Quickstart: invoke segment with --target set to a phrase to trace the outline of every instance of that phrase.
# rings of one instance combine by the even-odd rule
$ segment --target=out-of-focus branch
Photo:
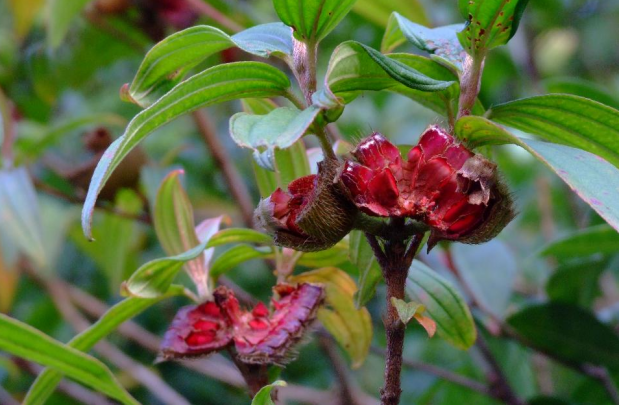
[[[187,4],[195,11],[207,17],[216,22],[220,25],[235,33],[240,31],[244,28],[233,20],[232,20],[208,3],[202,0],[186,0]]]
[[[12,167],[14,158],[13,147],[16,135],[16,130],[12,115],[12,105],[10,100],[6,96],[2,89],[0,87],[0,118],[3,133],[2,144],[0,148],[0,153],[2,157],[2,161],[4,168]]]
[[[352,383],[350,379],[348,367],[343,363],[342,358],[328,337],[319,335],[318,339],[320,347],[327,356],[332,366],[335,375],[338,381],[340,396],[340,405],[356,405],[357,403],[354,397],[355,390],[352,387]]]
[[[0,403],[7,405],[20,405],[19,401],[18,401],[6,390],[1,386],[0,387]]]
[[[430,364],[419,361],[412,360],[403,358],[403,366],[430,374],[450,382],[480,393],[488,396],[492,396],[490,391],[485,384],[443,368]],[[371,352],[381,356],[385,356],[385,349],[373,346],[371,346]]]
[[[212,123],[207,114],[203,109],[192,113],[192,116],[207,147],[216,164],[222,172],[226,182],[234,200],[238,203],[243,220],[246,226],[253,228],[253,219],[254,205],[247,187],[229,155],[219,139]]]

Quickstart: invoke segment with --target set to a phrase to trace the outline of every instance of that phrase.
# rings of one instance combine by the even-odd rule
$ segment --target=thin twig
[[[6,96],[2,89],[0,87],[0,120],[2,124],[2,129],[3,133],[2,144],[0,150],[2,158],[3,167],[8,168],[12,167],[14,158],[13,146],[16,136],[16,130],[12,115],[12,103]]]
[[[329,360],[331,364],[338,383],[340,394],[340,405],[356,405],[357,403],[354,397],[355,390],[353,389],[349,374],[348,368],[343,362],[342,358],[329,338],[319,335],[318,339],[319,345]]]
[[[480,351],[485,360],[491,369],[491,373],[488,375],[489,385],[493,396],[501,400],[510,405],[523,405],[524,403],[521,399],[517,397],[510,384],[505,374],[494,355],[491,351],[486,341],[479,331],[476,342],[476,346]]]
[[[485,384],[443,368],[430,364],[419,361],[403,358],[403,366],[430,374],[450,382],[488,396],[492,396],[489,389]],[[371,346],[371,352],[381,356],[385,356],[386,350],[379,347]]]
[[[243,30],[243,27],[234,21],[232,20],[215,8],[208,3],[202,0],[186,0],[187,4],[197,12],[204,15],[209,18],[216,22],[223,27],[224,27],[235,33]]]
[[[242,178],[223,145],[220,141],[213,125],[206,112],[204,110],[192,112],[192,116],[211,154],[216,164],[222,172],[229,189],[235,201],[239,204],[241,215],[246,226],[253,228],[254,224],[253,218],[254,206],[248,189]]]

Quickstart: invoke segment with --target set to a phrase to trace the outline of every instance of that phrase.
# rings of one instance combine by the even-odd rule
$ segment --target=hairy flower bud
[[[199,305],[186,306],[179,310],[164,337],[160,351],[159,360],[167,360],[203,356],[223,349],[231,345],[235,347],[239,360],[251,364],[284,364],[295,356],[291,348],[301,340],[304,333],[315,318],[318,308],[323,302],[324,295],[323,286],[307,283],[303,283],[296,286],[285,284],[279,284],[274,287],[274,296],[272,300],[273,312],[269,310],[265,304],[259,303],[250,311],[243,310],[232,291],[222,286],[214,291],[214,301],[209,301]]]
[[[468,243],[481,243],[495,237],[514,216],[511,198],[506,188],[499,180],[495,164],[481,156],[470,151],[439,126],[431,126],[422,135],[418,144],[408,152],[407,161],[402,160],[398,148],[377,132],[362,141],[352,153],[358,162],[347,161],[340,177],[352,200],[360,209],[370,215],[386,217],[410,217],[425,223],[432,229],[428,245],[430,250],[439,240],[452,240]]]
[[[269,197],[260,202],[255,212],[255,218],[258,224],[269,233],[273,234],[275,244],[301,251],[315,251],[327,249],[335,244],[348,234],[352,228],[357,210],[349,200],[335,180],[338,172],[338,162],[334,160],[327,160],[319,163],[319,174],[306,176],[295,180],[289,184],[287,193],[279,188]]]

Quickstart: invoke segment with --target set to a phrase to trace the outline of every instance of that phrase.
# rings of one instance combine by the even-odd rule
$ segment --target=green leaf
[[[282,380],[278,380],[271,384],[262,387],[259,391],[254,397],[250,405],[275,405],[271,397],[271,392],[275,387],[288,385]]]
[[[462,64],[467,54],[460,44],[456,33],[463,28],[463,24],[457,24],[433,28],[428,28],[422,25],[414,23],[401,15],[395,12],[390,17],[381,45],[381,52],[385,53],[390,52],[407,40],[417,48],[442,59],[442,63],[447,63],[456,67],[457,69],[462,70]]]
[[[619,249],[619,237],[618,232],[606,225],[600,225],[580,230],[563,238],[552,242],[543,248],[539,255],[546,256],[554,256],[561,260],[583,257],[599,254],[610,254],[617,253]]]
[[[36,363],[54,368],[71,378],[125,404],[139,404],[120,384],[109,369],[100,361],[73,348],[66,346],[28,325],[20,322],[3,314],[0,314],[0,350]]]
[[[550,300],[563,302],[571,304],[579,305],[585,308],[590,308],[596,298],[602,294],[599,280],[601,275],[606,269],[611,268],[610,260],[598,258],[593,258],[589,260],[582,260],[561,264],[548,279],[545,288],[548,296]],[[617,269],[617,260],[614,265]]]
[[[21,40],[29,33],[34,22],[40,10],[45,4],[45,0],[33,0],[29,1],[19,0],[8,0],[8,4],[12,15],[13,28],[17,37]]]
[[[389,20],[393,12],[397,12],[421,24],[429,25],[429,21],[423,5],[421,1],[417,0],[402,1],[398,0],[357,0],[353,7],[353,11],[358,14],[382,28],[389,24]]]
[[[298,282],[320,283],[324,285],[326,296],[325,301],[326,305],[318,310],[318,318],[324,326],[348,354],[351,359],[353,369],[361,366],[367,356],[372,338],[372,324],[370,315],[366,308],[356,309],[353,298],[357,288],[354,281],[343,271],[334,267],[325,267],[291,277],[291,281]]]
[[[185,289],[181,286],[174,286],[168,290],[167,294],[151,299],[136,298],[134,297],[125,299],[112,307],[100,317],[98,321],[69,341],[67,346],[82,352],[86,352],[93,348],[98,342],[117,329],[121,324],[130,319],[135,317],[146,309],[162,300],[175,296],[184,295]],[[47,368],[40,373],[30,388],[22,405],[44,405],[49,397],[54,391],[56,387],[63,377],[63,373],[51,368]]]
[[[281,23],[270,23],[256,26],[231,36],[216,28],[209,26],[196,26],[174,33],[158,43],[147,53],[138,70],[128,90],[128,97],[133,101],[141,105],[148,105],[153,94],[159,94],[167,91],[182,80],[188,72],[208,57],[218,52],[235,46],[247,52],[260,57],[278,56],[288,61],[292,55],[292,42],[290,29]]]
[[[39,207],[36,193],[28,172],[23,166],[19,168],[0,170],[0,216],[3,228],[7,229],[7,234],[20,250],[24,252],[39,267],[45,267],[47,259],[42,238],[42,228]]]
[[[556,144],[518,138],[501,127],[484,118],[470,116],[459,119],[455,126],[455,134],[471,147],[487,145],[516,144],[525,149],[555,172],[581,198],[589,205],[607,222],[618,231],[619,218],[618,181],[618,169],[603,159],[586,151]]]
[[[275,149],[285,149],[291,146],[303,136],[314,121],[321,109],[315,106],[311,106],[302,111],[292,108],[284,107],[275,109],[266,115],[251,115],[243,112],[233,115],[230,119],[230,133],[234,141],[240,146],[254,149],[254,158],[261,167],[275,172]]]
[[[617,110],[586,98],[571,95],[559,94],[552,94],[527,98],[513,101],[492,107],[487,114],[487,118],[511,127],[534,134],[549,141],[579,148],[603,157],[613,164],[618,167],[619,148],[618,141],[619,114]]]
[[[414,302],[407,302],[398,298],[392,297],[391,300],[391,304],[396,308],[398,315],[400,319],[403,324],[407,325],[410,321],[416,314],[422,314],[425,310],[424,305]]]
[[[330,266],[337,266],[349,261],[348,252],[349,244],[345,238],[329,249],[313,252],[303,252],[296,264],[307,267],[316,268]]]
[[[505,44],[513,37],[517,30],[522,15],[529,0],[459,0],[458,4],[461,14],[468,22],[464,30],[458,33],[458,37],[461,44],[472,56],[476,55],[485,54],[487,50]]]
[[[107,149],[94,172],[82,212],[82,226],[86,237],[91,238],[91,227],[92,213],[98,195],[113,171],[127,154],[147,135],[179,116],[206,106],[231,100],[249,97],[272,97],[285,95],[290,85],[289,79],[279,70],[266,64],[257,62],[239,62],[214,67],[196,75],[178,85],[151,106],[140,113],[130,122],[123,136],[119,138]]]
[[[272,239],[267,235],[248,229],[240,229],[230,228],[218,232],[210,238],[204,238],[199,237],[202,243],[181,254],[175,256],[157,259],[151,261],[141,266],[123,285],[123,293],[129,296],[145,298],[155,298],[167,292],[175,277],[186,262],[200,256],[205,249],[211,248],[229,243],[242,242],[272,244]]]
[[[69,29],[71,23],[75,17],[77,17],[89,2],[91,0],[49,0],[47,3],[47,28],[48,32],[47,37],[48,43],[52,48],[56,48],[61,44]]]
[[[358,230],[353,230],[349,235],[349,256],[350,260],[356,267],[358,271],[358,284],[359,288],[355,295],[355,304],[358,309],[364,306],[375,296],[376,288],[382,278],[381,270],[376,260],[373,252],[365,237],[363,232]]]
[[[334,97],[338,97],[345,103],[349,103],[364,91],[378,91],[385,90],[392,91],[410,98],[435,111],[445,115],[449,107],[454,109],[458,94],[457,77],[450,70],[427,58],[415,55],[405,54],[393,54],[386,57],[411,68],[430,80],[448,85],[445,90],[433,92],[409,88],[392,77],[368,55],[358,42],[348,41],[339,45],[331,55],[325,80],[325,87],[321,91],[333,93]],[[477,115],[485,111],[480,106],[474,111]]]
[[[552,302],[546,304],[531,306],[524,309],[509,318],[508,322],[522,337],[526,339],[536,348],[552,354],[570,362],[604,365],[612,370],[618,370],[618,364],[615,359],[619,357],[618,344],[618,337],[611,328],[597,320],[591,313],[577,306]]]
[[[355,0],[273,0],[274,9],[283,23],[291,27],[296,38],[303,41],[318,42],[333,30],[348,13],[354,5]]]
[[[612,108],[618,109],[618,99],[610,94],[608,90],[602,87],[598,84],[594,82],[575,77],[553,77],[545,80],[541,83],[549,93],[555,93],[570,94],[590,99],[606,105]]]
[[[406,286],[407,295],[413,300],[419,302],[425,306],[427,315],[437,324],[437,335],[459,349],[468,349],[476,341],[476,330],[472,316],[467,305],[456,289],[445,279],[418,260],[414,260],[409,271]]]
[[[471,291],[479,300],[497,316],[502,320],[509,305],[514,283],[518,273],[518,268],[516,260],[510,249],[501,241],[495,239],[486,243],[478,245],[452,244],[450,249],[454,263]]]
[[[247,261],[260,258],[268,258],[273,257],[273,252],[271,248],[261,247],[256,247],[245,244],[241,244],[233,247],[219,255],[213,262],[209,274],[215,281],[220,276],[244,262]]]

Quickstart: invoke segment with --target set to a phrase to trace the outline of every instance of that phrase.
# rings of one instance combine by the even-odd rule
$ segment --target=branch
[[[480,382],[434,365],[414,360],[410,360],[403,358],[403,366],[430,374],[450,382],[480,393],[492,397],[491,393],[487,386]],[[386,350],[379,347],[371,346],[371,352],[381,356],[385,356]]]
[[[208,149],[216,164],[222,172],[229,189],[234,199],[239,205],[243,220],[246,226],[253,228],[254,224],[253,217],[254,205],[247,187],[232,161],[225,148],[220,141],[218,137],[215,129],[206,112],[204,110],[192,112],[192,116],[199,130]]]
[[[208,3],[202,0],[186,0],[187,4],[196,12],[202,14],[216,22],[223,27],[224,27],[233,32],[238,32],[244,29],[243,27],[212,6]]]
[[[339,386],[340,396],[340,405],[356,405],[357,403],[354,397],[354,390],[351,383],[347,365],[344,364],[340,355],[337,351],[330,338],[319,335],[318,338],[319,345],[327,357],[331,364]]]
[[[2,129],[3,133],[2,144],[0,150],[2,158],[3,167],[8,168],[12,167],[14,158],[13,146],[16,136],[16,130],[12,115],[12,103],[6,96],[0,87],[0,120],[2,123]]]

